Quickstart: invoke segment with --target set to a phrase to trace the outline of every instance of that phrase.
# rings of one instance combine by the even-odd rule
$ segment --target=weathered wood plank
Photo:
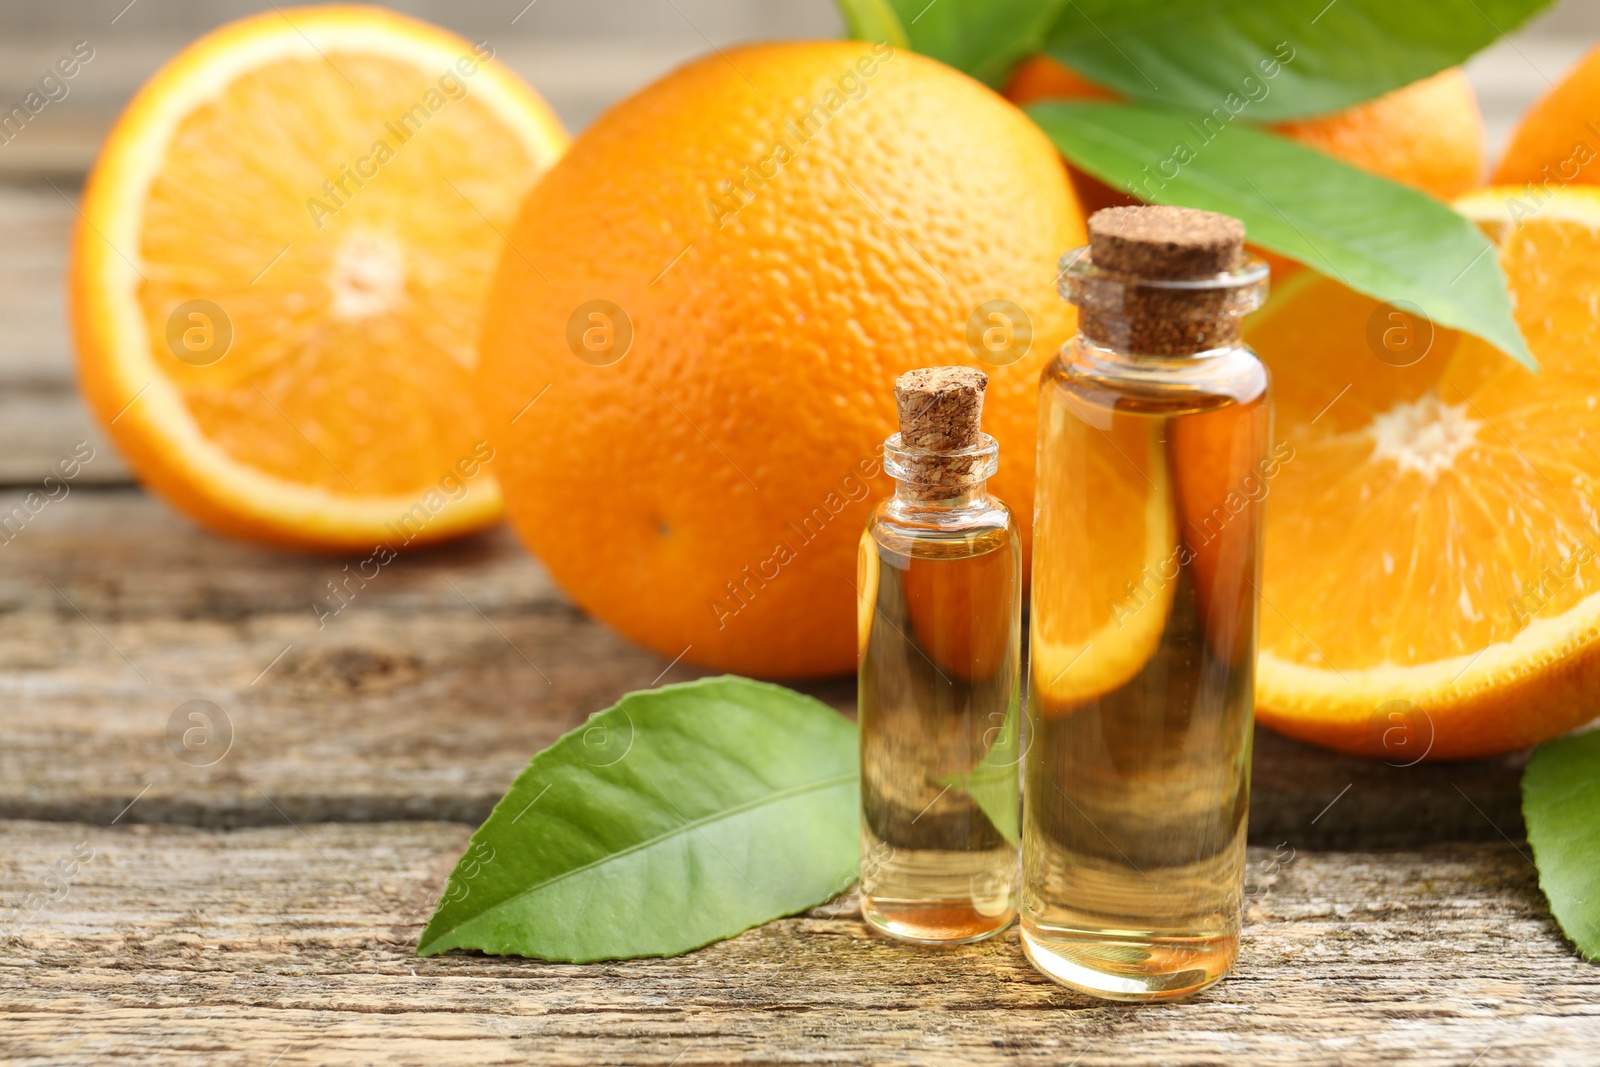
[[[0,737],[0,817],[106,821],[147,785],[151,790],[129,818],[214,826],[275,825],[284,811],[297,821],[420,819],[481,820],[531,754],[629,690],[698,673],[634,647],[578,613],[504,528],[442,548],[404,552],[320,628],[314,605],[337,606],[327,582],[342,580],[347,560],[275,551],[212,536],[136,490],[78,490],[43,510],[0,549]],[[1413,842],[1521,838],[1517,758],[1400,769],[1328,754],[1261,732],[1257,738],[1252,838],[1265,845],[1378,847]],[[169,746],[167,727],[180,706],[197,699],[215,702],[233,725],[233,745],[224,758],[203,767],[182,761]],[[847,679],[807,687],[843,709],[852,707],[853,685]]]
[[[1600,1045],[1600,969],[1582,962],[1554,931],[1527,861],[1511,845],[1462,845],[1388,854],[1301,852],[1274,870],[1272,850],[1252,850],[1252,900],[1241,966],[1232,979],[1189,1003],[1132,1009],[1098,1005],[1046,983],[1021,958],[1014,931],[991,943],[937,952],[893,944],[868,935],[847,899],[677,959],[576,966],[462,955],[420,960],[411,955],[429,899],[466,841],[467,828],[448,824],[282,826],[225,833],[166,827],[0,823],[0,901],[14,906],[42,888],[58,861],[94,852],[70,877],[65,900],[1,916],[5,950],[0,955],[0,1047],[9,1062],[246,1063],[486,1063],[1016,1063],[1033,1064],[1309,1063],[1524,1064],[1581,1062]]]
[[[441,548],[403,552],[330,618],[317,617],[341,604],[327,583],[344,581],[346,560],[269,550],[211,536],[137,491],[77,491],[44,509],[3,548],[7,565],[0,579],[0,771],[0,811],[25,817],[109,819],[134,793],[152,787],[134,818],[220,825],[274,824],[274,803],[300,821],[429,818],[480,821],[530,755],[628,690],[695,675],[629,644],[577,613],[504,529]],[[196,699],[214,701],[233,728],[232,747],[215,762],[178,758],[167,729],[179,706]]]
[[[55,483],[45,484],[47,476],[57,475],[62,462],[75,455],[93,455],[73,479],[73,485],[127,485],[134,476],[75,391],[69,387],[27,385],[0,391],[0,425],[6,427],[0,437],[10,435],[28,444],[0,454],[0,513],[8,512],[20,503],[25,505],[30,493],[49,494]]]
[[[0,432],[0,486],[17,488],[0,489],[0,508],[8,509],[39,485],[52,468],[81,441],[88,441],[96,456],[79,474],[79,483],[126,484],[132,476],[89,413],[74,387],[68,336],[65,284],[68,243],[76,218],[72,200],[79,194],[73,182],[53,186],[43,182],[21,186],[0,184],[0,232],[6,235],[4,256],[0,256]],[[0,149],[0,158],[8,157],[14,144]]]
[[[0,231],[5,234],[5,254],[0,257],[0,337],[0,381],[9,396],[22,386],[70,389],[72,380],[66,316],[65,281],[70,238],[77,218],[74,205],[79,192],[75,183],[51,185],[43,182],[25,185],[0,184]],[[14,434],[6,443],[25,440],[23,434]],[[10,456],[11,447],[2,447],[0,455]],[[13,146],[8,144],[0,153],[5,156]]]

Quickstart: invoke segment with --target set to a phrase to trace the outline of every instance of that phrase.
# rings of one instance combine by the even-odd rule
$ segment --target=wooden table
[[[1021,959],[1014,931],[988,944],[934,952],[869,937],[848,897],[678,959],[577,966],[463,955],[418,960],[412,953],[433,896],[476,825],[530,755],[627,690],[692,677],[584,619],[504,530],[403,556],[322,630],[310,605],[344,562],[277,552],[211,537],[143,494],[89,421],[70,386],[59,282],[77,182],[51,165],[0,188],[0,507],[10,509],[78,439],[98,449],[67,497],[48,505],[0,548],[0,1058],[13,1063],[311,1064],[364,1063],[1070,1063],[1503,1064],[1600,1062],[1600,968],[1584,963],[1559,935],[1538,888],[1519,817],[1520,757],[1401,769],[1327,755],[1261,732],[1257,738],[1246,939],[1236,975],[1190,1003],[1136,1008],[1100,1005],[1046,983]],[[211,701],[232,730],[226,754],[200,766],[175,756],[168,732],[189,701]],[[808,688],[848,712],[853,688],[845,680]]]
[[[988,944],[946,951],[913,949],[868,936],[849,897],[678,959],[577,966],[459,955],[419,960],[412,953],[431,899],[478,821],[531,754],[626,690],[692,676],[626,644],[576,612],[504,530],[402,557],[321,631],[309,605],[338,563],[217,540],[131,487],[80,488],[45,509],[5,547],[1,610],[0,903],[0,1052],[18,1062],[369,1063],[1073,1062],[1080,1064],[1400,1061],[1467,1064],[1577,1062],[1600,1049],[1600,969],[1581,961],[1554,928],[1523,844],[1516,796],[1520,758],[1401,769],[1336,757],[1258,734],[1247,939],[1237,975],[1188,1004],[1131,1009],[1099,1005],[1046,983],[1021,959],[1014,932]],[[207,766],[182,761],[169,744],[169,724],[180,704],[209,699],[231,723],[231,748]],[[848,709],[848,682],[812,689]],[[65,898],[28,909],[30,892]]]

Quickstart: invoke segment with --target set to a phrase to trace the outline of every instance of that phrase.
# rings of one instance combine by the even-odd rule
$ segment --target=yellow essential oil
[[[1248,809],[1262,506],[1277,466],[1267,450],[1272,426],[1267,371],[1238,339],[1237,320],[1262,299],[1267,268],[1243,257],[1243,227],[1227,217],[1170,208],[1097,212],[1090,222],[1091,245],[1064,259],[1062,292],[1081,308],[1081,330],[1042,374],[1031,604],[1028,748],[1025,764],[1021,933],[1025,954],[1042,973],[1063,984],[1111,1000],[1158,1000],[1190,995],[1227,975],[1238,955]]]
[[[895,384],[903,429],[885,444],[885,468],[896,480],[896,494],[876,507],[861,538],[858,568],[859,645],[858,702],[861,743],[862,910],[867,923],[891,937],[922,943],[961,943],[992,936],[1013,921],[1017,905],[1021,552],[1014,518],[1005,505],[988,494],[986,484],[997,468],[998,446],[978,429],[985,375],[965,368],[937,368],[903,375]]]

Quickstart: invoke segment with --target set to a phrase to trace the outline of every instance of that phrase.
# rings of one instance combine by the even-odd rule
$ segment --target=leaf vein
[[[562,872],[528,887],[467,916],[440,931],[428,944],[434,944],[467,925],[510,906],[525,897],[596,868],[731,817],[811,792],[820,792],[858,779],[858,772],[851,771],[765,795],[738,805],[683,822],[661,833],[617,851],[608,853],[580,866]]]

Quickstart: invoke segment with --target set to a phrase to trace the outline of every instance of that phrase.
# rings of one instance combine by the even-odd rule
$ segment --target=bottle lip
[[[1235,270],[1198,278],[1182,279],[1161,279],[1129,276],[1106,271],[1094,265],[1089,244],[1068,251],[1060,258],[1057,288],[1062,298],[1081,307],[1086,298],[1099,303],[1098,295],[1108,288],[1190,292],[1236,291],[1231,306],[1242,312],[1256,310],[1265,299],[1270,271],[1269,265],[1259,257],[1251,255]]]
[[[975,444],[965,449],[950,451],[931,451],[906,444],[898,431],[883,442],[884,471],[897,480],[921,480],[931,461],[938,461],[943,471],[952,472],[965,467],[951,484],[970,485],[993,476],[998,470],[998,442],[987,433],[980,433]],[[949,462],[967,460],[965,464]]]

